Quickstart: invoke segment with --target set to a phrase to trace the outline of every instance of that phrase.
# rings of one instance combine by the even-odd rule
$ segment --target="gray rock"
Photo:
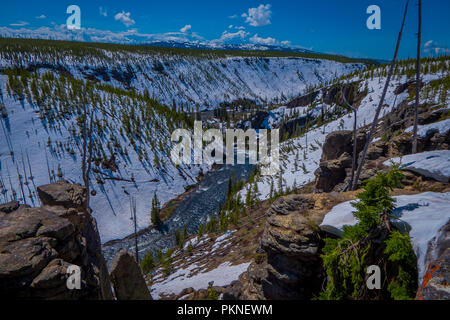
[[[0,212],[7,213],[9,213],[15,210],[19,207],[19,202],[17,201],[12,201],[4,204],[0,204]]]
[[[86,191],[81,185],[77,184],[70,184],[68,181],[61,180],[51,184],[44,185],[37,188],[38,195],[43,205],[54,206],[62,206],[66,208],[71,208],[82,209],[83,202],[86,196]]]
[[[13,203],[3,207],[13,211],[0,215],[0,298],[53,299],[113,299],[111,287],[106,265],[101,251],[100,240],[95,220],[82,206],[84,199],[84,188],[76,184],[61,181],[55,184],[43,186],[38,188],[41,199],[42,207],[32,208],[23,205],[19,206]],[[68,265],[76,265],[81,268],[82,276],[81,282],[82,286],[80,290],[69,290],[66,285]]]
[[[428,266],[422,284],[417,293],[416,299],[423,300],[450,300],[450,286],[449,288],[450,280],[450,220],[440,231],[439,233],[430,243],[425,263]]]
[[[152,299],[139,266],[131,253],[123,249],[114,257],[111,267],[111,271],[110,275],[114,289],[117,300],[150,300]]]

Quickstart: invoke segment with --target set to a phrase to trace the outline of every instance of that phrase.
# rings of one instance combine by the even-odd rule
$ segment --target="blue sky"
[[[136,1],[55,1],[41,0],[39,1],[13,1],[3,2],[0,14],[0,35],[36,35],[42,37],[65,38],[70,39],[70,33],[64,25],[68,16],[65,9],[73,3],[81,8],[81,25],[83,34],[89,34],[88,38],[72,38],[114,42],[125,42],[174,39],[218,44],[230,43],[268,44],[303,47],[319,52],[340,54],[355,57],[367,57],[391,60],[403,10],[405,0],[310,0],[233,1],[198,0]],[[422,45],[423,55],[450,53],[450,20],[448,16],[450,11],[450,0],[424,0],[422,5],[423,9],[423,24]],[[414,57],[416,50],[417,12],[417,0],[411,0],[400,52],[400,58]],[[381,10],[381,30],[369,30],[366,26],[367,15],[366,8],[370,5],[378,5]]]

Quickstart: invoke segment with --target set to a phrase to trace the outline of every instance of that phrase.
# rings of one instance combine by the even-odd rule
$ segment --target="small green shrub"
[[[151,252],[147,253],[141,262],[141,268],[144,274],[148,274],[149,273],[153,270],[155,266],[155,262],[153,256]]]
[[[212,286],[212,284],[210,284],[208,288],[207,293],[206,300],[218,300],[219,296],[219,294]]]

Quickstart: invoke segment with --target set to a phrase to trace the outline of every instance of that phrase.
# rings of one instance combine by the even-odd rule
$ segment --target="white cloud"
[[[181,27],[180,32],[185,33],[190,30],[191,30],[192,26],[189,24],[187,25],[185,25],[182,29]]]
[[[28,22],[23,21],[19,21],[15,23],[11,23],[10,26],[25,26],[29,24]]]
[[[215,40],[212,40],[212,42],[225,42],[236,38],[245,39],[249,34],[248,32],[241,30],[238,31],[233,33],[232,32],[224,31],[219,39]]]
[[[237,17],[239,16],[235,14],[230,16],[227,18],[234,19],[239,18]]]
[[[446,47],[442,46],[440,46],[437,42],[433,40],[428,40],[424,45],[424,52],[427,53],[438,55],[442,55],[441,54],[445,55],[450,54],[450,49]]]
[[[231,29],[241,30],[245,30],[245,27],[241,26],[239,26],[229,25],[228,28]]]
[[[102,16],[107,17],[107,9],[102,7],[101,5],[99,8],[99,14]]]
[[[291,45],[291,41],[285,40],[286,41],[281,41],[281,45],[286,46],[290,46]]]
[[[271,20],[270,22],[272,12],[270,11],[271,6],[270,4],[266,4],[266,5],[261,4],[256,8],[250,8],[248,9],[248,13],[243,13],[241,16],[247,19],[245,20],[249,25],[257,27],[258,26],[263,26],[271,24]]]
[[[246,28],[242,26],[236,26],[234,28],[239,30],[243,30]]]
[[[115,20],[122,22],[124,25],[128,27],[136,23],[135,22],[130,16],[131,15],[130,12],[126,12],[122,11],[122,12],[116,14],[114,18],[115,18]]]
[[[171,32],[156,34],[139,33],[137,29],[133,28],[120,32],[115,32],[107,30],[103,30],[92,28],[82,28],[79,30],[68,30],[65,24],[49,27],[41,27],[34,29],[24,27],[18,28],[0,27],[0,37],[23,38],[34,38],[58,40],[79,41],[87,41],[116,43],[129,44],[138,44],[143,42],[148,43],[154,41],[173,41],[197,43],[204,38],[194,32],[189,33]]]
[[[44,19],[47,17],[43,14],[39,15],[41,16],[37,16],[34,18],[39,19]]]
[[[425,48],[430,46],[433,42],[433,40],[430,40],[426,42],[424,46]]]
[[[60,40],[75,41],[87,41],[129,44],[135,44],[165,41],[186,42],[220,48],[226,44],[235,42],[253,49],[253,45],[276,45],[280,43],[275,39],[270,37],[264,38],[256,34],[250,38],[250,33],[244,30],[240,30],[228,29],[221,34],[220,38],[211,40],[205,39],[194,32],[173,32],[149,34],[147,33],[141,33],[135,28],[130,28],[126,31],[116,32],[91,28],[82,28],[79,30],[68,30],[65,24],[49,27],[30,28],[24,27],[18,28],[0,27],[0,37],[23,38],[34,38]],[[287,41],[283,41],[280,45],[289,45]]]
[[[251,42],[256,44],[271,45],[275,45],[277,42],[277,40],[273,38],[269,37],[265,38],[259,37],[258,34],[255,34],[254,36],[250,38],[250,40]]]

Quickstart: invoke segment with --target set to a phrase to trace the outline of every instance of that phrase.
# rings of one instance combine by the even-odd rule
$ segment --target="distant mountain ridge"
[[[65,41],[22,39],[0,39],[0,69],[20,66],[30,70],[41,69],[45,71],[53,70],[59,73],[69,74],[75,78],[99,81],[127,90],[132,88],[141,94],[145,93],[166,105],[179,109],[193,111],[196,104],[200,108],[214,108],[223,102],[243,98],[254,100],[258,103],[264,103],[288,101],[302,93],[308,86],[322,84],[344,75],[366,67],[363,62],[343,57],[309,53],[288,53],[277,51],[196,50],[190,49],[135,45]]]
[[[178,34],[172,39],[167,39],[167,36],[159,34],[142,34],[134,30],[122,32],[114,32],[106,30],[101,30],[93,28],[82,28],[79,30],[69,30],[63,25],[52,27],[41,27],[36,29],[0,27],[0,38],[35,39],[49,40],[72,41],[88,42],[110,44],[133,45],[139,45],[156,47],[186,49],[209,50],[240,51],[283,52],[281,53],[306,54],[314,54],[333,57],[340,57],[349,59],[362,61],[367,64],[372,64],[385,63],[386,61],[362,58],[350,58],[340,55],[322,53],[298,46],[288,45],[274,45],[255,43],[225,43],[213,40],[200,40],[188,34]]]
[[[229,50],[246,51],[250,50],[259,51],[277,51],[282,52],[305,53],[318,53],[311,50],[306,49],[287,46],[268,45],[256,44],[225,44],[217,43],[213,44],[209,43],[200,43],[185,41],[152,41],[147,43],[143,43],[140,45],[145,45],[161,47],[180,48],[188,49],[217,50],[217,49],[224,50]]]

